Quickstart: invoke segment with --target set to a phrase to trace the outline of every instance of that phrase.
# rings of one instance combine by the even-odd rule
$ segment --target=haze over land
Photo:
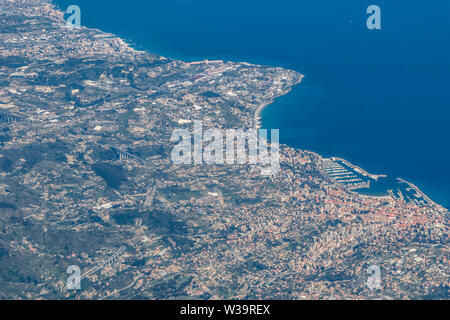
[[[170,157],[172,145],[168,142],[174,129],[189,128],[194,120],[201,120],[204,126],[223,129],[254,127],[254,112],[277,96],[285,94],[300,80],[302,74],[288,69],[223,61],[188,63],[133,49],[118,37],[98,30],[68,28],[62,19],[63,14],[45,0],[12,1],[0,0],[0,294],[1,298],[163,299],[184,298],[270,298],[293,299],[316,298],[448,298],[448,210],[424,199],[416,202],[394,195],[384,198],[363,197],[351,191],[351,186],[336,182],[327,169],[336,164],[312,152],[281,146],[280,174],[272,177],[261,176],[259,165],[174,165]],[[68,290],[66,269],[72,265],[79,266],[84,274],[79,291]],[[378,265],[383,272],[381,289],[375,291],[367,287],[367,267]]]
[[[368,30],[366,26],[368,3],[358,0],[337,1],[333,0],[282,0],[275,3],[270,0],[230,0],[226,1],[194,0],[139,1],[113,2],[106,0],[57,0],[63,10],[73,3],[81,6],[83,25],[108,31],[130,40],[138,47],[169,57],[189,61],[221,59],[284,67],[306,74],[303,84],[265,110],[262,123],[265,127],[281,129],[280,140],[292,147],[314,151],[326,157],[337,156],[348,160],[373,173],[386,174],[393,178],[400,177],[415,184],[436,202],[450,209],[450,171],[448,167],[450,133],[448,129],[450,93],[448,75],[450,64],[449,20],[450,2],[443,0],[429,0],[426,5],[420,2],[384,1],[377,3],[381,9],[381,30]]]

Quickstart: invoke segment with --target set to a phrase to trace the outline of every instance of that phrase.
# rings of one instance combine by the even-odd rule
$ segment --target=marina
[[[383,198],[391,198],[397,201],[409,203],[413,203],[417,205],[424,205],[439,206],[427,196],[414,184],[399,178],[395,179],[384,175],[377,175],[369,173],[363,169],[343,159],[335,157],[322,159],[321,171],[324,176],[344,189],[350,192],[354,192],[363,196]]]
[[[345,160],[333,157],[328,159],[323,159],[322,165],[322,169],[325,175],[335,182],[348,190],[352,190],[370,188],[370,179],[372,178],[369,174],[350,165]]]

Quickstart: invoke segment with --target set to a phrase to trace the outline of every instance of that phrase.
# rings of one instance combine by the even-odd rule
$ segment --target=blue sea
[[[102,0],[54,0],[63,9],[74,3],[81,7],[82,25],[117,34],[140,48],[165,56],[189,61],[202,60],[207,58],[249,62],[291,68],[305,75],[303,82],[263,111],[263,127],[280,128],[280,141],[294,147],[312,150],[322,155],[342,157],[372,173],[399,177],[414,183],[436,202],[450,208],[449,131],[450,108],[450,0],[411,1],[389,0],[345,0],[280,0],[276,1],[258,0],[189,0],[110,1]],[[368,6],[374,4],[381,8],[381,30],[369,30],[366,25]]]

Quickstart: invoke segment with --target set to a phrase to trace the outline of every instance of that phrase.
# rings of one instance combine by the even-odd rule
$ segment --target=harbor
[[[354,192],[362,196],[382,198],[391,198],[397,201],[421,205],[440,206],[433,201],[427,196],[414,184],[400,178],[395,179],[384,175],[378,175],[372,174],[342,158],[334,157],[329,158],[323,158],[321,162],[320,170],[324,176],[341,187],[341,188],[350,192]]]
[[[336,158],[331,158],[329,159],[323,159],[322,164],[322,169],[325,175],[335,182],[343,187],[348,190],[353,190],[370,188],[370,182],[371,176],[364,171],[352,166],[349,163],[342,159]]]

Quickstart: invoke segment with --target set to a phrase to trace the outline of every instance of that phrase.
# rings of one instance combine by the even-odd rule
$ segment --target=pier
[[[366,175],[371,176],[368,174],[363,174],[361,171],[363,170],[355,170],[357,169],[344,160],[344,161],[338,158],[332,158],[330,159],[323,159],[322,168],[325,175],[331,180],[348,190],[353,190],[366,188],[370,188],[370,180],[366,180],[361,177]]]

